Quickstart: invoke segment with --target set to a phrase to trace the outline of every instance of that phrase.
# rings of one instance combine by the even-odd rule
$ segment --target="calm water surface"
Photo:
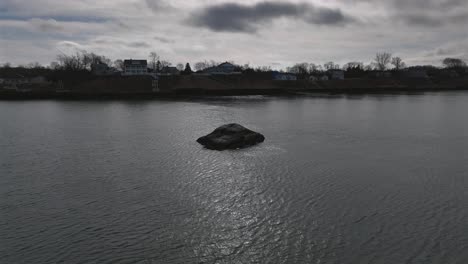
[[[284,98],[255,97],[186,101],[50,101],[0,102],[0,263],[345,263],[468,263],[468,93],[431,93],[422,95],[396,95],[380,96]],[[196,138],[210,132],[217,126],[235,121],[266,135],[266,143],[246,150],[219,152],[205,150],[195,142]]]

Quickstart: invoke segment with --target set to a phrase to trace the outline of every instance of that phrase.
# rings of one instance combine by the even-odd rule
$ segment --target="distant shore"
[[[444,88],[433,87],[429,88],[405,88],[398,87],[394,88],[356,88],[348,89],[344,88],[326,89],[304,89],[300,90],[290,89],[243,89],[221,90],[209,90],[197,89],[179,90],[168,93],[147,93],[143,92],[133,93],[129,92],[109,93],[96,93],[74,92],[67,93],[45,92],[0,92],[0,100],[43,100],[47,99],[62,100],[82,100],[131,99],[140,99],[144,100],[159,99],[165,99],[190,97],[198,98],[218,96],[250,96],[254,95],[275,96],[304,96],[318,94],[384,94],[407,93],[441,92],[448,91],[468,91],[468,87]]]
[[[116,76],[98,77],[86,75],[82,78],[65,78],[40,84],[18,85],[9,89],[0,89],[0,100],[49,99],[142,99],[217,96],[269,95],[276,96],[299,96],[311,94],[364,94],[387,93],[415,93],[434,91],[449,91],[468,90],[468,76],[453,78],[353,78],[341,80],[330,80],[326,81],[316,80],[275,80],[253,76],[232,75],[220,76],[191,75],[169,76],[162,76],[156,79],[149,76]]]

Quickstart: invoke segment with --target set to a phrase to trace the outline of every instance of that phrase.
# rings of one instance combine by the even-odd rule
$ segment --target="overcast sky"
[[[276,68],[289,66],[296,62],[323,63],[331,60],[341,64],[351,61],[370,62],[377,51],[388,51],[403,58],[409,65],[422,64],[440,65],[441,58],[458,57],[468,60],[468,0],[328,0],[291,1],[268,0],[264,1],[194,0],[0,0],[0,64],[10,62],[15,65],[37,62],[48,65],[61,52],[69,54],[81,49],[104,55],[113,59],[147,59],[150,51],[157,51],[162,58],[174,64],[204,60],[233,61],[240,64],[267,65]]]

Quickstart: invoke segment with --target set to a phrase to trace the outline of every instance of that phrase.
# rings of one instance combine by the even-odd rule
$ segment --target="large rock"
[[[264,141],[265,137],[261,134],[248,129],[238,124],[226,124],[216,129],[211,133],[198,139],[197,138],[197,142],[209,149],[216,150],[237,149],[244,148],[255,145]]]

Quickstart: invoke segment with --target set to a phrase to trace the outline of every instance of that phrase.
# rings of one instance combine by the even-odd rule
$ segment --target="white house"
[[[131,60],[124,60],[124,69],[123,74],[126,75],[146,75],[148,72],[147,65],[147,61],[145,60],[135,60],[129,59]]]

